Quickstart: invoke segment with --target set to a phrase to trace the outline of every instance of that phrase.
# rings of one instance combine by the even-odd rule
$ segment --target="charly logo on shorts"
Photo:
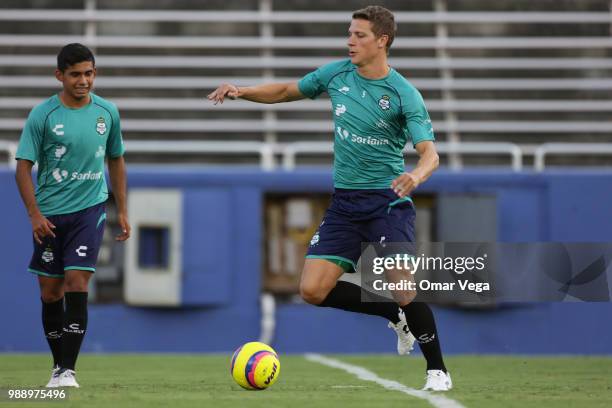
[[[100,135],[104,135],[105,134],[107,129],[104,117],[99,117],[97,120],[96,126],[96,130]]]
[[[385,110],[389,110],[390,108],[390,98],[388,95],[384,95],[379,99],[378,103],[381,109]]]
[[[53,261],[54,259],[52,248],[49,247],[48,246],[42,254],[41,258],[45,263],[49,263]]]
[[[76,254],[80,257],[86,257],[88,248],[87,246],[81,245],[75,250]]]
[[[312,238],[310,242],[310,246],[312,246],[316,245],[319,242],[320,238],[318,230]]]

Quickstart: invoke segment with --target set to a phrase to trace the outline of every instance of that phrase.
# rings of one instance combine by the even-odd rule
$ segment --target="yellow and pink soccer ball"
[[[230,365],[230,371],[234,380],[242,387],[249,390],[262,390],[268,388],[276,382],[280,373],[280,362],[278,356],[274,350],[266,344],[259,342],[249,342],[238,348],[233,354]]]

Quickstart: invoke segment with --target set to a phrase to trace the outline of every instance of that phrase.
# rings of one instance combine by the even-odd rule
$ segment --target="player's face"
[[[377,38],[371,28],[371,22],[361,19],[353,19],[349,28],[349,35],[347,44],[349,49],[349,55],[352,63],[358,66],[366,65],[382,55],[386,55],[385,45],[388,38],[386,35]]]
[[[85,61],[69,66],[65,71],[56,70],[56,77],[63,85],[63,90],[66,95],[75,99],[76,100],[81,100],[87,97],[90,91],[92,90],[96,73],[96,69],[91,61]]]

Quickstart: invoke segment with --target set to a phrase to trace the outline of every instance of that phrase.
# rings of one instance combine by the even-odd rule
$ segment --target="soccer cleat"
[[[59,381],[60,367],[58,366],[54,366],[52,370],[51,377],[49,381],[46,386],[46,388],[55,388],[59,387]]]
[[[426,383],[422,390],[427,391],[447,391],[452,389],[452,381],[450,375],[450,373],[446,373],[441,370],[427,370]]]
[[[76,378],[75,376],[76,374],[74,370],[64,369],[62,369],[59,375],[59,382],[58,387],[72,387],[79,388],[79,384],[76,382]]]
[[[396,324],[389,322],[388,327],[394,330],[398,337],[397,347],[397,351],[399,355],[407,355],[413,350],[415,339],[414,335],[410,332],[403,312],[400,308],[399,316],[401,320]]]

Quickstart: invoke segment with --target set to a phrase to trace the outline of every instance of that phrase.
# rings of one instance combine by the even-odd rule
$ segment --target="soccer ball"
[[[246,389],[251,390],[262,390],[271,386],[277,379],[280,373],[280,362],[276,353],[270,346],[260,342],[249,342],[238,348],[234,353],[231,360],[230,368],[230,372],[237,384]]]

